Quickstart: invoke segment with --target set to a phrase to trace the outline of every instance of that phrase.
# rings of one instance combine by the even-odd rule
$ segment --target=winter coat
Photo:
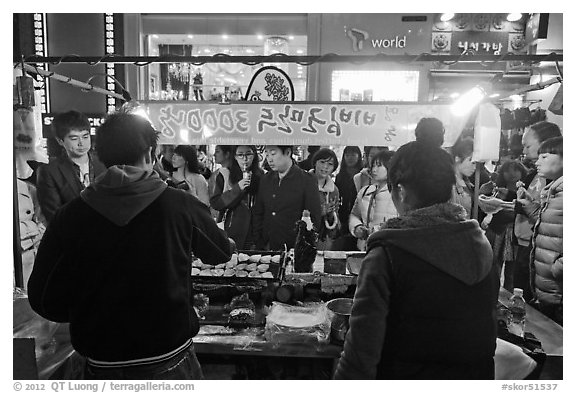
[[[327,177],[325,182],[322,186],[318,185],[318,189],[321,206],[321,219],[320,228],[318,228],[319,236],[319,240],[322,242],[327,241],[324,245],[326,250],[331,244],[331,240],[335,239],[339,231],[340,222],[338,217],[337,210],[332,213],[327,213],[328,205],[333,205],[337,207],[340,199],[340,195],[339,190],[331,177]],[[316,178],[314,169],[309,171]]]
[[[563,176],[547,185],[542,191],[539,214],[534,228],[533,245],[530,261],[532,287],[538,301],[544,304],[562,304],[563,300]]]
[[[281,250],[286,245],[289,249],[293,247],[296,239],[296,223],[302,216],[303,210],[308,210],[315,228],[319,228],[321,214],[320,201],[316,179],[309,173],[304,171],[293,163],[291,167],[281,180],[277,171],[271,171],[262,176],[252,213],[255,244],[257,249]]]
[[[523,180],[527,194],[532,198],[532,203],[524,206],[518,202],[515,205],[515,209],[516,215],[514,227],[514,233],[520,246],[529,247],[533,234],[533,229],[537,216],[538,210],[540,207],[540,199],[541,193],[546,184],[545,179],[537,175],[536,171],[532,170]]]
[[[263,174],[263,170],[259,169],[252,173],[250,187],[243,190],[240,189],[238,183],[230,184],[226,177],[221,173],[217,176],[210,201],[211,208],[220,212],[219,221],[224,221],[224,228],[229,237],[233,239],[240,250],[248,250],[253,245],[252,230],[251,210],[254,204],[254,196],[258,189],[260,179]]]
[[[60,157],[56,158],[46,165],[41,165],[38,170],[37,187],[38,199],[42,213],[48,222],[52,220],[57,210],[62,206],[80,195],[80,193],[85,187],[79,176],[80,168],[73,162],[69,158],[65,150]],[[103,164],[98,160],[94,154],[89,153],[89,175],[91,183],[102,173],[106,170]]]
[[[356,190],[356,192],[359,192],[363,187],[367,186],[372,185],[373,181],[371,174],[371,170],[368,168],[363,168],[360,172],[353,176],[353,180]]]
[[[230,244],[224,231],[218,229],[210,214],[207,206],[186,192],[167,186],[155,172],[127,165],[111,166],[99,179],[84,190],[81,195],[59,210],[49,225],[41,241],[28,288],[30,305],[38,314],[52,321],[70,323],[71,342],[75,350],[95,364],[103,367],[147,364],[170,359],[188,347],[200,327],[191,303],[192,295],[191,274],[192,252],[205,263],[214,265],[225,262],[230,258]]]
[[[335,372],[335,379],[493,379],[497,328],[494,310],[497,302],[498,277],[492,262],[492,250],[477,221],[465,219],[465,212],[462,207],[451,203],[445,203],[411,211],[406,215],[388,220],[384,228],[369,237],[367,255],[362,262],[343,351]]]
[[[362,225],[368,228],[370,232],[377,228],[387,220],[398,215],[392,200],[391,194],[385,186],[378,189],[376,185],[370,185],[363,188],[358,192],[355,203],[350,214],[349,221],[349,229],[351,234],[354,235],[354,231],[357,226]],[[366,243],[365,239],[358,239],[357,245],[359,250],[365,250]]]
[[[472,186],[467,180],[461,179],[457,179],[456,183],[453,188],[451,202],[458,204],[464,207],[467,213],[467,218],[471,218],[472,208],[472,203],[473,193]]]
[[[349,174],[345,169],[341,169],[336,177],[335,184],[339,191],[341,199],[341,204],[338,212],[341,225],[341,231],[343,235],[349,233],[348,227],[349,217],[350,213],[355,202],[358,191],[355,186],[353,178],[354,176]]]

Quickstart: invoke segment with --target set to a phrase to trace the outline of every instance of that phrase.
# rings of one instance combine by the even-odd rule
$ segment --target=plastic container
[[[346,252],[342,251],[324,251],[323,257],[324,261],[324,273],[335,274],[346,274],[346,265],[347,259]]]
[[[514,288],[514,293],[510,299],[509,305],[508,307],[510,312],[507,326],[510,333],[523,338],[524,336],[525,325],[526,307],[526,303],[523,297],[523,290],[519,288]]]

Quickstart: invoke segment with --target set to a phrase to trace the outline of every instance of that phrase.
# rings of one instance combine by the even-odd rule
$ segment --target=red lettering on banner
[[[316,117],[316,114],[322,112],[322,108],[313,107],[311,108],[310,109],[310,113],[308,117],[308,127],[310,128],[303,127],[302,131],[311,133],[316,134],[318,133],[318,130],[314,127],[313,123],[317,123],[323,125],[327,122]]]
[[[336,117],[337,107],[333,106],[330,108],[331,112],[331,119],[332,123],[328,125],[327,130],[328,134],[335,134],[335,136],[340,137],[341,135],[341,128],[340,124],[336,119]]]
[[[218,117],[215,109],[211,109],[206,111],[205,111],[202,116],[203,124],[204,127],[207,127],[212,130],[217,130],[218,126]]]
[[[223,132],[229,133],[233,132],[234,128],[234,122],[232,110],[228,109],[220,112],[219,117],[219,121],[220,127],[225,131]]]
[[[273,121],[267,121],[269,120],[273,120],[273,109],[271,108],[263,107],[262,106],[260,115],[260,119],[258,122],[257,127],[258,133],[263,133],[264,131],[264,126],[274,127],[278,124],[277,123]]]
[[[195,133],[197,133],[201,132],[202,128],[202,120],[201,113],[199,109],[195,109],[188,112],[187,121],[187,125],[190,130]]]
[[[248,112],[243,110],[235,112],[236,120],[237,120],[236,125],[236,129],[241,133],[246,133],[249,131],[248,124],[249,119],[248,116]]]
[[[283,132],[287,134],[292,134],[293,132],[292,128],[287,124],[286,119],[288,116],[290,112],[291,106],[289,105],[285,105],[284,108],[284,113],[279,113],[278,116],[281,122],[285,127],[280,126],[279,125],[278,130]]]
[[[174,138],[176,134],[174,130],[176,129],[180,129],[184,123],[185,119],[185,111],[179,111],[175,113],[172,113],[173,108],[170,106],[168,106],[160,109],[159,122],[161,123],[162,127],[161,133],[169,138]]]
[[[376,115],[375,113],[371,114],[369,112],[365,112],[364,114],[363,123],[365,125],[370,125],[370,126],[374,124],[376,119]]]

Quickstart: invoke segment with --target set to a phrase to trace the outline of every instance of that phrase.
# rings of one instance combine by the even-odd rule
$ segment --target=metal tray
[[[240,250],[236,254],[243,253],[249,255],[272,255],[270,256],[280,255],[280,259],[279,263],[270,263],[268,271],[272,273],[273,277],[271,278],[255,277],[241,277],[231,276],[227,277],[221,276],[203,276],[195,275],[191,276],[192,282],[205,283],[221,283],[226,284],[248,282],[255,280],[276,281],[281,281],[284,277],[286,264],[288,257],[288,253],[283,251],[248,251]]]

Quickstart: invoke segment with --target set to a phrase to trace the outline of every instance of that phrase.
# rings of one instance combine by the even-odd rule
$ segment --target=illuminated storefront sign
[[[427,105],[394,103],[388,104],[320,104],[293,102],[237,103],[230,105],[222,105],[215,103],[177,103],[162,101],[149,101],[143,103],[154,126],[160,133],[160,144],[248,144],[259,145],[266,144],[289,145],[376,145],[399,146],[414,138],[414,129],[418,121],[423,117],[438,117],[446,126],[446,141],[454,140],[461,130],[463,120],[452,118],[448,105]]]

